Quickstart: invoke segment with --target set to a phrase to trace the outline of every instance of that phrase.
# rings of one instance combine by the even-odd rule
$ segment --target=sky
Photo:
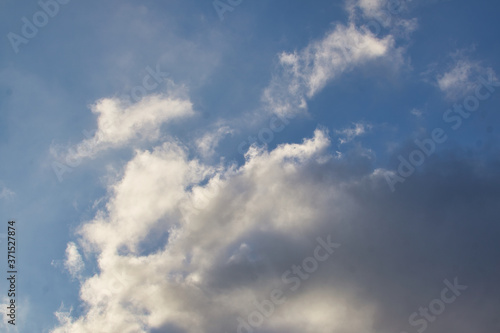
[[[500,188],[500,53],[498,13],[500,5],[495,1],[435,0],[382,0],[284,1],[233,0],[153,1],[0,0],[0,223],[1,265],[0,294],[0,331],[10,333],[296,333],[439,333],[500,332],[499,244]],[[16,325],[9,324],[7,257],[8,221],[16,220]]]

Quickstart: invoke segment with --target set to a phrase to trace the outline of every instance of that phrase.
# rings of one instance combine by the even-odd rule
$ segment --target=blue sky
[[[0,29],[3,33],[0,56],[0,214],[6,231],[8,220],[17,220],[19,281],[17,326],[8,325],[4,317],[0,327],[5,332],[306,332],[405,332],[492,332],[498,329],[498,244],[499,157],[500,51],[497,14],[500,5],[491,1],[400,0],[286,1],[85,1],[0,1]],[[316,238],[329,236],[341,246],[302,285],[258,324],[254,302],[267,301],[273,288],[289,289],[283,275],[293,263],[304,263],[318,244]],[[409,318],[430,302],[455,278],[469,287],[434,320]],[[4,279],[0,290],[8,290]]]

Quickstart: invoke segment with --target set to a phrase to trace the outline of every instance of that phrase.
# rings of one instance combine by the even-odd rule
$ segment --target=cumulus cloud
[[[495,171],[498,163],[474,162],[465,151],[446,157],[431,156],[422,168],[403,184],[396,196],[388,188],[385,175],[391,171],[374,167],[373,158],[360,148],[340,159],[332,158],[330,137],[326,131],[318,130],[300,143],[282,144],[272,150],[251,146],[242,165],[211,166],[198,159],[181,143],[171,139],[149,150],[137,149],[132,159],[127,162],[120,177],[109,185],[105,207],[97,211],[93,219],[82,224],[78,231],[79,243],[89,258],[96,258],[97,273],[81,278],[80,299],[85,310],[80,316],[61,308],[56,314],[60,324],[51,332],[165,333],[260,332],[282,333],[335,331],[345,333],[416,332],[408,317],[441,294],[443,280],[458,277],[460,282],[472,287],[435,322],[428,322],[439,332],[493,331],[500,293],[497,287],[498,273],[494,268],[499,254],[496,236],[500,230],[497,222],[500,179]],[[381,38],[351,23],[337,26],[321,40],[312,43],[301,51],[280,54],[280,70],[264,93],[263,100],[270,111],[282,115],[306,111],[308,101],[330,81],[357,66],[382,57],[401,60],[392,35]],[[343,245],[308,274],[299,268],[317,249],[318,239]],[[210,156],[221,138],[231,130],[222,127],[197,140],[194,145],[203,156]],[[338,131],[343,144],[370,130],[368,124],[354,123],[353,127]],[[378,11],[380,1],[360,1],[367,14]],[[282,292],[282,302],[274,305],[271,315],[267,302],[277,290]],[[142,131],[133,130],[118,141],[122,144]],[[70,242],[71,255],[81,259],[75,244]],[[82,267],[76,258],[70,267]],[[477,306],[484,294],[488,300]]]
[[[172,93],[165,95],[150,95],[143,98],[138,102],[131,104],[117,98],[105,98],[98,101],[91,107],[92,112],[97,115],[97,129],[94,135],[84,140],[75,146],[70,148],[66,157],[67,161],[77,161],[86,158],[92,158],[102,151],[111,148],[120,148],[129,144],[135,140],[147,140],[151,141],[157,139],[160,134],[160,129],[163,124],[171,122],[176,119],[192,116],[194,112],[192,108],[192,104],[189,99],[181,96],[177,93]],[[54,155],[56,152],[52,148]]]
[[[183,189],[190,184],[201,181],[214,172],[213,168],[200,164],[196,160],[188,161],[186,151],[176,143],[166,143],[150,151],[138,151],[134,159],[127,164],[122,180],[110,187],[110,191],[115,194],[107,205],[107,214],[102,213],[92,223],[83,228],[82,233],[86,234],[89,241],[103,250],[106,248],[115,249],[125,245],[129,251],[136,252],[140,241],[147,236],[151,228],[168,229],[176,225],[168,214],[175,212],[180,202],[184,197]]]
[[[498,302],[498,289],[492,289],[496,280],[484,280],[481,272],[491,269],[498,255],[494,234],[498,231],[496,201],[500,180],[494,173],[460,159],[441,161],[436,158],[429,161],[430,168],[408,180],[395,197],[388,189],[382,170],[373,171],[368,159],[360,157],[355,161],[332,159],[329,152],[330,140],[326,132],[316,130],[313,137],[298,144],[283,144],[271,151],[255,147],[251,147],[242,166],[215,169],[189,157],[185,148],[177,142],[166,143],[150,151],[139,151],[127,165],[122,177],[109,187],[109,199],[105,209],[98,212],[93,220],[82,225],[79,234],[85,250],[97,256],[98,272],[82,281],[81,298],[87,312],[74,318],[65,310],[58,314],[62,322],[52,332],[189,332],[237,332],[240,318],[247,321],[259,302],[267,301],[275,288],[284,291],[284,300],[256,331],[275,332],[320,332],[327,327],[340,332],[409,331],[408,315],[439,295],[443,279],[459,276],[462,283],[472,286],[454,308],[441,317],[437,327],[452,328],[458,333],[492,330],[486,318],[495,318],[492,309],[478,307],[474,299],[488,289],[491,302]],[[343,245],[313,273],[300,281],[300,288],[291,291],[292,283],[283,280],[283,273],[305,260],[314,251],[317,237],[327,237]],[[205,191],[211,192],[201,210],[195,203]],[[463,236],[472,234],[484,240],[479,244]]]

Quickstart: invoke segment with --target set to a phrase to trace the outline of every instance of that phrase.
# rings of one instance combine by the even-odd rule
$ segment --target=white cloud
[[[453,61],[446,71],[443,73],[436,75],[435,81],[437,86],[444,94],[447,99],[452,100],[457,100],[465,97],[469,94],[472,93],[478,84],[479,78],[488,76],[497,79],[493,69],[484,67],[479,62],[470,60],[464,53],[469,50],[459,50],[451,54]]]
[[[324,234],[324,227],[330,215],[340,218],[350,206],[348,199],[339,197],[338,189],[310,178],[309,168],[321,168],[333,158],[327,151],[330,143],[327,133],[317,130],[313,137],[300,144],[283,144],[270,152],[252,146],[245,156],[244,166],[217,169],[190,158],[185,148],[174,142],[165,143],[151,151],[138,151],[126,167],[122,177],[108,188],[109,198],[105,210],[99,211],[93,220],[82,225],[79,232],[84,250],[97,254],[99,273],[82,282],[81,298],[88,310],[84,316],[75,318],[65,313],[54,332],[145,332],[153,329],[192,332],[219,332],[236,330],[238,316],[246,317],[253,309],[253,300],[268,297],[272,285],[282,286],[281,275],[294,262],[300,262],[308,248],[308,240]],[[393,36],[377,38],[366,29],[339,24],[321,40],[312,43],[301,51],[279,55],[281,72],[274,77],[262,97],[270,112],[289,115],[307,109],[306,100],[317,94],[329,81],[354,68],[377,58],[388,57],[398,66],[401,61],[401,51],[395,48]],[[333,288],[324,294],[319,285],[310,284],[289,301],[290,309],[267,321],[266,327],[293,332],[300,326],[302,332],[321,331],[325,325],[349,332],[353,327],[350,321],[357,321],[357,328],[369,329],[374,313],[370,301],[362,308],[356,306],[354,293],[344,288]],[[93,139],[88,140],[93,150],[79,144],[76,155],[91,156],[99,147],[120,146],[133,139],[137,134],[155,132],[157,121],[144,122],[138,107],[127,112],[136,115],[123,133],[114,125],[121,119],[117,101],[107,100],[93,108],[101,113],[98,131]],[[221,137],[231,130],[223,128],[198,140],[196,144],[199,151],[207,157],[212,153]],[[280,248],[271,265],[267,259],[272,252],[263,252],[258,235],[268,238],[266,246]],[[301,304],[317,299],[314,311],[301,311]],[[190,113],[191,106],[187,101],[180,114]],[[321,315],[333,307],[339,315]],[[341,289],[345,299],[334,297]],[[349,316],[350,320],[339,322],[337,318]],[[252,280],[252,275],[264,280],[257,283]],[[362,134],[355,130],[349,137]],[[341,200],[333,206],[330,200]],[[288,323],[295,323],[296,327],[288,327]]]
[[[133,104],[129,104],[116,98],[105,98],[98,101],[91,107],[93,113],[97,114],[97,130],[93,137],[88,138],[69,150],[65,160],[76,161],[85,158],[92,158],[102,151],[111,148],[119,148],[131,143],[135,140],[147,140],[151,141],[159,138],[161,125],[177,119],[194,115],[192,104],[187,98],[183,97],[177,92],[173,92],[167,95],[150,95]]]
[[[402,17],[408,10],[408,1],[403,0],[399,1],[383,0],[346,0],[346,9],[350,16],[351,22],[358,22],[369,27],[377,34],[382,34],[385,29],[393,36],[402,38],[409,39],[411,33],[417,29],[419,21],[415,18],[409,19]]]
[[[432,272],[439,272],[439,279],[443,278],[443,262],[451,267],[464,258],[463,252],[439,261],[435,256],[455,246],[462,250],[464,239],[454,240],[449,226],[476,224],[459,211],[470,201],[464,200],[461,206],[446,207],[448,201],[439,202],[445,195],[446,181],[436,182],[432,174],[414,188],[408,180],[408,189],[393,197],[385,181],[386,169],[372,169],[370,152],[361,148],[341,159],[331,158],[329,134],[317,129],[312,137],[295,144],[282,144],[271,151],[251,146],[241,166],[230,165],[216,168],[192,157],[187,148],[177,141],[166,142],[150,150],[137,149],[133,158],[127,163],[121,176],[109,186],[105,207],[79,228],[80,243],[90,258],[97,257],[97,273],[82,280],[80,295],[85,313],[75,316],[62,308],[56,313],[59,323],[53,333],[106,332],[110,333],[167,332],[205,333],[237,332],[237,317],[247,318],[255,309],[255,303],[267,299],[273,288],[288,288],[281,278],[282,273],[304,260],[314,247],[314,239],[330,234],[348,241],[346,249],[305,280],[297,292],[287,294],[285,303],[263,322],[261,330],[277,333],[320,332],[326,329],[349,333],[405,330],[405,320],[415,306],[429,300],[426,290],[434,291],[429,283]],[[356,66],[381,57],[401,59],[392,36],[377,38],[367,31],[352,25],[339,25],[321,41],[312,43],[302,51],[280,54],[281,73],[273,79],[263,98],[273,113],[286,114],[305,110],[307,100],[319,92],[328,82]],[[105,134],[96,146],[111,147],[123,145],[140,135],[149,135],[148,129],[158,130],[154,121],[143,121],[140,115],[124,133],[105,124],[99,127]],[[203,156],[211,156],[221,138],[231,132],[229,128],[221,127],[197,140],[194,145]],[[372,128],[369,124],[354,123],[353,127],[338,131],[342,143],[348,142]],[[75,272],[82,272],[83,262],[75,243],[69,243],[66,264]],[[457,191],[457,179],[451,179],[451,191],[457,196],[468,195],[469,191]],[[377,1],[361,1],[367,9],[377,10]],[[420,192],[422,187],[438,184],[441,190]],[[456,319],[440,318],[440,323],[455,323]],[[192,113],[190,105],[178,114]],[[111,112],[113,121],[122,119]],[[436,197],[428,198],[428,193],[439,193]],[[419,260],[425,253],[428,260]]]
[[[371,124],[357,123],[353,123],[353,127],[342,129],[344,130],[335,130],[336,134],[340,136],[339,139],[339,144],[343,144],[347,143],[351,141],[355,138],[364,134],[373,127]]]
[[[473,69],[476,65],[466,60],[459,60],[449,71],[437,77],[437,84],[441,91],[445,93],[447,98],[452,99],[463,97],[465,95],[474,88],[474,84],[472,75]]]
[[[388,1],[382,0],[346,0],[346,8],[350,15],[351,15],[351,19],[354,19],[359,11],[364,17],[372,18],[382,16],[381,12],[386,8],[384,8],[387,2]]]
[[[138,151],[134,159],[127,164],[123,177],[120,181],[114,184],[109,190],[115,196],[106,204],[107,212],[101,212],[98,217],[92,223],[85,226],[82,231],[86,239],[103,250],[107,248],[116,249],[124,245],[131,251],[135,252],[140,241],[144,240],[152,228],[163,228],[167,230],[175,226],[170,214],[174,214],[178,209],[179,204],[187,196],[183,189],[190,184],[201,181],[214,170],[210,167],[202,165],[196,161],[188,161],[186,151],[175,143],[166,143],[150,151]]]
[[[85,266],[77,246],[74,242],[67,243],[66,254],[66,258],[64,263],[64,267],[66,268],[73,278],[79,278],[84,267]]]
[[[88,251],[97,253],[100,272],[82,283],[81,296],[89,311],[84,317],[72,318],[68,312],[58,311],[61,324],[54,332],[143,332],[171,325],[187,332],[219,332],[222,327],[236,330],[236,315],[245,316],[252,310],[252,299],[259,299],[269,294],[268,285],[282,284],[279,275],[269,275],[264,286],[255,285],[243,271],[253,267],[267,276],[254,236],[264,232],[281,237],[292,247],[307,247],[305,239],[297,238],[297,234],[316,236],[317,229],[324,221],[319,208],[326,204],[325,192],[329,198],[337,191],[329,187],[314,193],[308,181],[297,183],[309,163],[320,165],[328,160],[321,159],[330,141],[324,132],[316,131],[314,137],[299,144],[282,145],[270,152],[252,147],[246,156],[247,162],[237,170],[224,170],[224,183],[203,210],[195,209],[195,189],[210,185],[197,185],[207,174],[214,171],[194,160],[189,160],[182,148],[174,144],[166,144],[150,152],[139,152],[128,164],[122,179],[109,188],[111,196],[105,212],[99,212],[93,220],[83,225],[80,233]],[[370,311],[358,309],[347,299],[337,300],[332,294],[320,300],[321,288],[311,285],[312,293],[304,291],[291,301],[288,309],[269,321],[269,327],[285,327],[287,323],[296,323],[298,327],[318,330],[324,323],[339,328],[348,327],[335,319],[347,315],[354,317],[363,316],[364,320],[357,320],[359,327],[369,327]],[[168,232],[168,242],[155,244],[155,251],[149,254],[141,253],[143,244],[152,243],[157,232]],[[81,267],[75,244],[69,243],[68,248],[68,267]],[[291,315],[301,310],[301,302],[317,300],[316,311],[303,312],[302,316]],[[317,316],[331,307],[338,307],[338,316]],[[124,254],[123,246],[130,250]],[[241,274],[237,272],[239,266],[243,270]]]
[[[0,315],[2,319],[0,322],[0,331],[6,333],[12,333],[27,332],[32,330],[32,324],[28,321],[24,320],[24,318],[29,318],[34,314],[32,308],[32,304],[30,301],[30,299],[24,296],[20,296],[20,293],[18,292],[15,298],[15,325],[9,324],[8,321],[14,319],[8,315],[10,315],[10,309],[8,308],[11,304],[11,298],[7,297],[7,291],[0,301]],[[19,276],[17,276],[18,280],[16,280],[16,286],[19,291]]]
[[[64,325],[70,325],[72,321],[72,316],[73,308],[67,309],[65,308],[64,303],[61,303],[61,304],[58,310],[54,313],[59,323],[63,324]]]
[[[274,113],[282,115],[305,112],[307,105],[306,101],[322,90],[329,81],[339,78],[341,74],[349,71],[372,60],[383,57],[390,58],[393,65],[398,67],[403,62],[401,54],[402,50],[394,47],[395,42],[393,36],[389,35],[382,38],[378,38],[365,28],[360,28],[351,23],[347,26],[339,24],[321,40],[313,42],[302,50],[291,53],[285,52],[279,55],[280,67],[280,73],[273,78],[268,88],[264,91],[263,100],[267,109]]]
[[[84,249],[97,257],[98,273],[82,281],[80,296],[87,312],[77,318],[67,311],[58,311],[60,323],[53,333],[117,332],[185,332],[190,333],[237,332],[237,317],[246,318],[255,310],[255,301],[267,300],[274,287],[287,291],[285,304],[276,307],[275,313],[263,322],[261,329],[278,333],[317,332],[327,327],[344,332],[402,331],[407,317],[415,306],[429,300],[424,290],[434,291],[432,284],[423,286],[420,272],[439,272],[435,284],[442,283],[442,262],[414,261],[409,272],[389,267],[408,267],[408,256],[418,258],[423,252],[440,253],[444,247],[462,249],[463,239],[449,241],[449,223],[473,227],[473,221],[456,207],[438,206],[434,200],[416,202],[415,198],[426,197],[420,192],[422,187],[436,184],[432,177],[409,188],[395,197],[389,191],[383,175],[389,171],[362,167],[368,158],[358,155],[354,163],[330,158],[328,133],[316,130],[313,137],[298,144],[283,144],[271,151],[254,147],[250,149],[242,166],[215,169],[189,157],[187,151],[177,143],[166,143],[150,151],[139,151],[127,165],[123,176],[109,187],[107,207],[96,214],[94,219],[82,225],[79,232]],[[295,264],[300,263],[314,250],[315,238],[329,234],[336,240],[343,239],[341,250],[307,278],[296,292],[289,291],[290,285],[283,282],[281,276]],[[464,258],[463,252],[446,258],[450,267]],[[199,209],[196,202],[204,192],[209,192],[206,205]],[[457,179],[449,179],[450,191],[457,191]],[[430,229],[433,233],[428,242],[421,242]],[[404,247],[394,247],[400,237],[404,238]],[[406,236],[409,224],[413,227],[411,239]],[[426,212],[425,224],[421,219],[421,212]],[[449,221],[443,221],[441,217],[450,215]],[[438,198],[447,197],[440,191]]]
[[[209,157],[213,155],[220,141],[229,134],[233,134],[235,132],[228,126],[221,126],[214,131],[206,133],[200,138],[196,140],[196,144],[199,152],[205,157]]]

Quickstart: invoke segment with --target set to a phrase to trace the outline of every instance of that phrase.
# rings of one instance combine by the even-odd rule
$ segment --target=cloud
[[[255,284],[247,285],[248,277],[241,273],[251,268],[248,258],[260,250],[255,242],[259,234],[267,231],[285,239],[289,246],[305,247],[304,241],[292,239],[298,230],[309,230],[318,221],[313,208],[299,207],[297,203],[305,201],[312,202],[315,198],[306,198],[304,194],[292,193],[273,205],[268,198],[277,197],[289,186],[290,177],[296,177],[300,165],[316,158],[327,148],[329,141],[325,133],[317,131],[312,139],[307,139],[301,144],[283,145],[271,152],[252,148],[247,155],[247,164],[236,170],[228,169],[224,173],[226,183],[203,210],[195,209],[195,188],[202,188],[210,185],[199,185],[206,174],[213,171],[196,161],[189,160],[181,147],[172,143],[158,147],[152,152],[140,152],[128,164],[122,179],[110,187],[111,196],[105,212],[99,212],[94,220],[83,225],[80,232],[88,250],[97,253],[100,273],[89,278],[82,284],[81,297],[90,310],[86,316],[68,321],[68,315],[63,316],[63,326],[55,331],[83,332],[99,330],[117,332],[142,332],[154,328],[158,329],[168,324],[190,332],[201,331],[218,331],[219,319],[230,330],[237,313],[244,315],[253,298],[268,292],[267,288],[255,288]],[[168,233],[168,241],[156,243],[152,252],[146,255],[142,251],[142,246],[152,241],[160,230]],[[255,259],[257,271],[265,272],[260,259]],[[266,186],[276,177],[273,187]],[[251,246],[244,246],[246,239]],[[222,229],[225,237],[220,237]]]
[[[209,157],[213,155],[220,141],[229,134],[233,134],[235,132],[228,126],[220,126],[214,131],[206,133],[200,138],[196,140],[196,145],[201,155],[205,157]]]
[[[10,199],[14,197],[15,196],[15,192],[14,192],[5,186],[4,186],[0,184],[0,199]]]
[[[351,20],[356,20],[360,15],[364,18],[379,18],[381,22],[387,24],[387,16],[382,20],[383,15],[391,16],[389,12],[385,13],[384,11],[388,1],[382,0],[346,0],[346,9],[350,15]]]
[[[65,267],[74,279],[80,277],[85,265],[79,252],[78,248],[74,242],[67,243],[66,254],[66,258],[64,263],[64,267]]]
[[[418,118],[422,117],[424,113],[423,111],[417,108],[413,108],[410,112],[410,114],[411,114]]]
[[[464,96],[474,88],[475,84],[473,81],[474,79],[472,75],[473,70],[477,65],[466,60],[458,60],[455,64],[449,71],[444,73],[440,75],[436,78],[439,89],[446,94],[447,99],[457,99]]]
[[[408,12],[410,0],[393,1],[389,0],[346,0],[346,9],[350,16],[350,22],[359,22],[369,27],[372,31],[378,35],[385,30],[395,37],[409,39],[411,33],[417,29],[419,21],[415,18],[409,19],[402,16]]]
[[[17,297],[13,298],[7,297],[8,292],[7,291],[0,301],[0,315],[3,319],[0,322],[0,331],[7,333],[15,333],[31,331],[33,330],[32,323],[23,320],[23,318],[30,317],[34,315],[30,298],[24,296],[20,296],[17,292]],[[15,299],[15,318],[9,317],[12,315],[10,307],[12,298]],[[15,326],[7,322],[14,319]],[[17,288],[19,281],[19,276],[17,276],[18,280],[16,280]],[[8,290],[9,288],[5,289]]]
[[[496,284],[498,273],[494,269],[499,253],[496,239],[500,180],[497,171],[498,161],[475,161],[468,152],[452,151],[444,157],[433,155],[419,171],[400,188],[396,196],[389,190],[385,177],[390,171],[375,167],[370,152],[358,146],[340,158],[334,158],[328,133],[319,129],[299,143],[281,144],[272,150],[251,146],[242,165],[231,164],[215,167],[197,158],[195,152],[210,158],[222,137],[232,132],[230,128],[221,126],[186,145],[172,138],[148,150],[138,147],[118,178],[108,186],[105,206],[97,211],[92,219],[82,224],[76,235],[88,261],[95,259],[96,273],[81,278],[81,315],[62,309],[56,312],[59,323],[53,333],[116,332],[165,332],[186,333],[243,332],[259,311],[262,318],[253,330],[273,333],[320,332],[326,329],[343,333],[412,332],[413,326],[408,317],[442,290],[442,280],[457,277],[473,288],[434,324],[435,330],[463,333],[473,331],[492,331],[500,296]],[[305,112],[308,102],[331,81],[356,67],[381,58],[388,59],[397,65],[402,61],[402,50],[395,47],[395,37],[390,34],[382,38],[350,22],[337,25],[323,38],[298,51],[279,55],[279,67],[262,97],[268,111],[282,115]],[[120,134],[113,127],[105,131],[102,147],[117,147],[130,143],[143,134],[151,140],[158,137],[156,123],[151,121]],[[343,246],[317,269],[306,273],[298,268],[314,253],[318,237],[330,238]],[[354,123],[352,127],[337,131],[342,145],[370,130],[370,124]],[[376,16],[380,8],[380,1],[362,1],[358,3],[366,16]],[[284,291],[283,304],[274,306],[271,315],[268,301],[275,290]],[[75,244],[69,243],[73,259],[70,267],[84,267]],[[477,299],[488,295],[487,306],[478,306]]]
[[[436,76],[435,81],[438,87],[444,94],[447,99],[452,100],[458,100],[465,97],[472,92],[477,87],[479,78],[488,76],[496,80],[496,76],[492,68],[483,67],[478,61],[472,61],[464,54],[466,50],[459,50],[451,54],[453,60],[444,73],[438,74]]]
[[[65,312],[56,333],[65,332],[237,332],[238,318],[246,320],[274,289],[284,290],[286,301],[261,323],[259,330],[273,332],[318,332],[327,327],[342,332],[408,331],[408,316],[423,304],[427,304],[441,288],[443,279],[459,275],[461,281],[471,286],[468,298],[461,298],[451,312],[456,316],[442,316],[436,327],[453,328],[459,333],[492,330],[487,318],[495,318],[494,306],[487,311],[472,301],[489,289],[490,301],[498,304],[497,279],[484,281],[483,272],[491,269],[499,254],[494,235],[498,232],[496,199],[500,182],[494,166],[482,163],[472,165],[471,158],[430,159],[427,168],[407,181],[395,197],[388,189],[382,170],[373,170],[370,160],[361,156],[354,159],[333,160],[329,152],[330,140],[326,132],[317,129],[313,136],[298,144],[282,144],[271,151],[255,147],[249,148],[244,165],[215,169],[189,157],[186,148],[175,142],[168,142],[150,151],[140,151],[128,162],[122,177],[108,188],[109,198],[105,209],[97,212],[93,220],[82,224],[79,233],[84,249],[97,257],[98,273],[82,280],[81,299],[87,310],[83,315],[74,317]],[[319,269],[301,281],[301,287],[295,291],[290,290],[291,284],[283,281],[282,274],[314,252],[317,237],[327,236],[343,245]],[[195,203],[204,192],[211,192],[201,210]],[[472,240],[482,238],[480,245]]]
[[[312,98],[319,92],[332,80],[337,79],[343,74],[376,59],[385,59],[393,66],[398,68],[405,62],[403,58],[404,47],[396,47],[396,39],[401,37],[408,38],[409,34],[417,28],[417,23],[415,19],[408,20],[399,18],[395,12],[391,14],[384,9],[386,2],[378,0],[356,0],[346,2],[346,9],[350,16],[348,24],[336,24],[333,30],[326,34],[322,39],[312,42],[301,50],[289,53],[285,51],[279,55],[279,65],[269,85],[264,91],[262,98],[264,108],[270,112],[280,115],[289,115],[301,113],[305,113],[307,109],[307,100]],[[378,36],[380,31],[372,32],[369,25],[358,25],[359,17],[358,11],[366,18],[377,18],[383,26],[392,28],[383,36]],[[405,10],[406,6],[402,2],[398,13]],[[383,21],[380,17],[383,13],[388,16]]]
[[[101,151],[112,148],[121,148],[131,143],[135,140],[145,140],[152,141],[158,139],[161,126],[174,120],[194,115],[191,102],[187,98],[179,96],[177,92],[173,92],[167,95],[161,95],[155,94],[147,96],[135,103],[131,104],[116,98],[105,98],[98,101],[91,107],[92,112],[97,115],[97,130],[93,136],[86,139],[74,147],[69,149],[66,159],[72,161],[87,158],[93,158]]]
[[[279,58],[283,71],[283,77],[274,80],[264,94],[264,99],[275,113],[282,114],[293,112],[293,107],[298,106],[303,109],[306,107],[306,97],[311,98],[326,85],[328,81],[353,68],[353,66],[374,58],[384,55],[393,44],[392,38],[388,37],[382,40],[377,39],[365,31],[360,30],[352,25],[348,27],[339,24],[334,31],[326,36],[323,40],[313,43],[300,52],[288,53],[282,53]]]
[[[114,194],[112,199],[106,204],[107,212],[100,212],[95,220],[83,228],[82,232],[92,246],[96,246],[102,250],[115,250],[125,245],[129,251],[137,252],[139,243],[148,235],[152,228],[167,230],[175,225],[169,214],[176,212],[181,201],[185,198],[186,194],[183,189],[190,184],[201,181],[214,172],[213,168],[201,164],[195,160],[187,161],[187,153],[182,147],[175,143],[166,143],[155,148],[151,151],[138,151],[133,159],[127,164],[122,179],[109,188],[109,192]]]
[[[391,57],[395,60],[395,64],[401,63],[401,50],[394,48],[394,38],[390,35],[383,38],[377,38],[366,29],[356,27],[353,23],[348,26],[338,24],[333,31],[329,33],[321,40],[313,42],[302,50],[291,53],[282,52],[279,56],[280,71],[272,80],[268,88],[264,91],[263,100],[267,108],[274,113],[282,115],[304,112],[307,107],[306,99],[311,98],[324,88],[328,82],[351,70],[355,67],[366,63],[371,60],[386,56]]]
[[[349,128],[346,128],[342,130],[335,130],[336,134],[340,136],[339,139],[339,144],[343,144],[347,143],[351,141],[355,138],[364,134],[373,127],[371,124],[355,123],[353,123],[353,127]]]

